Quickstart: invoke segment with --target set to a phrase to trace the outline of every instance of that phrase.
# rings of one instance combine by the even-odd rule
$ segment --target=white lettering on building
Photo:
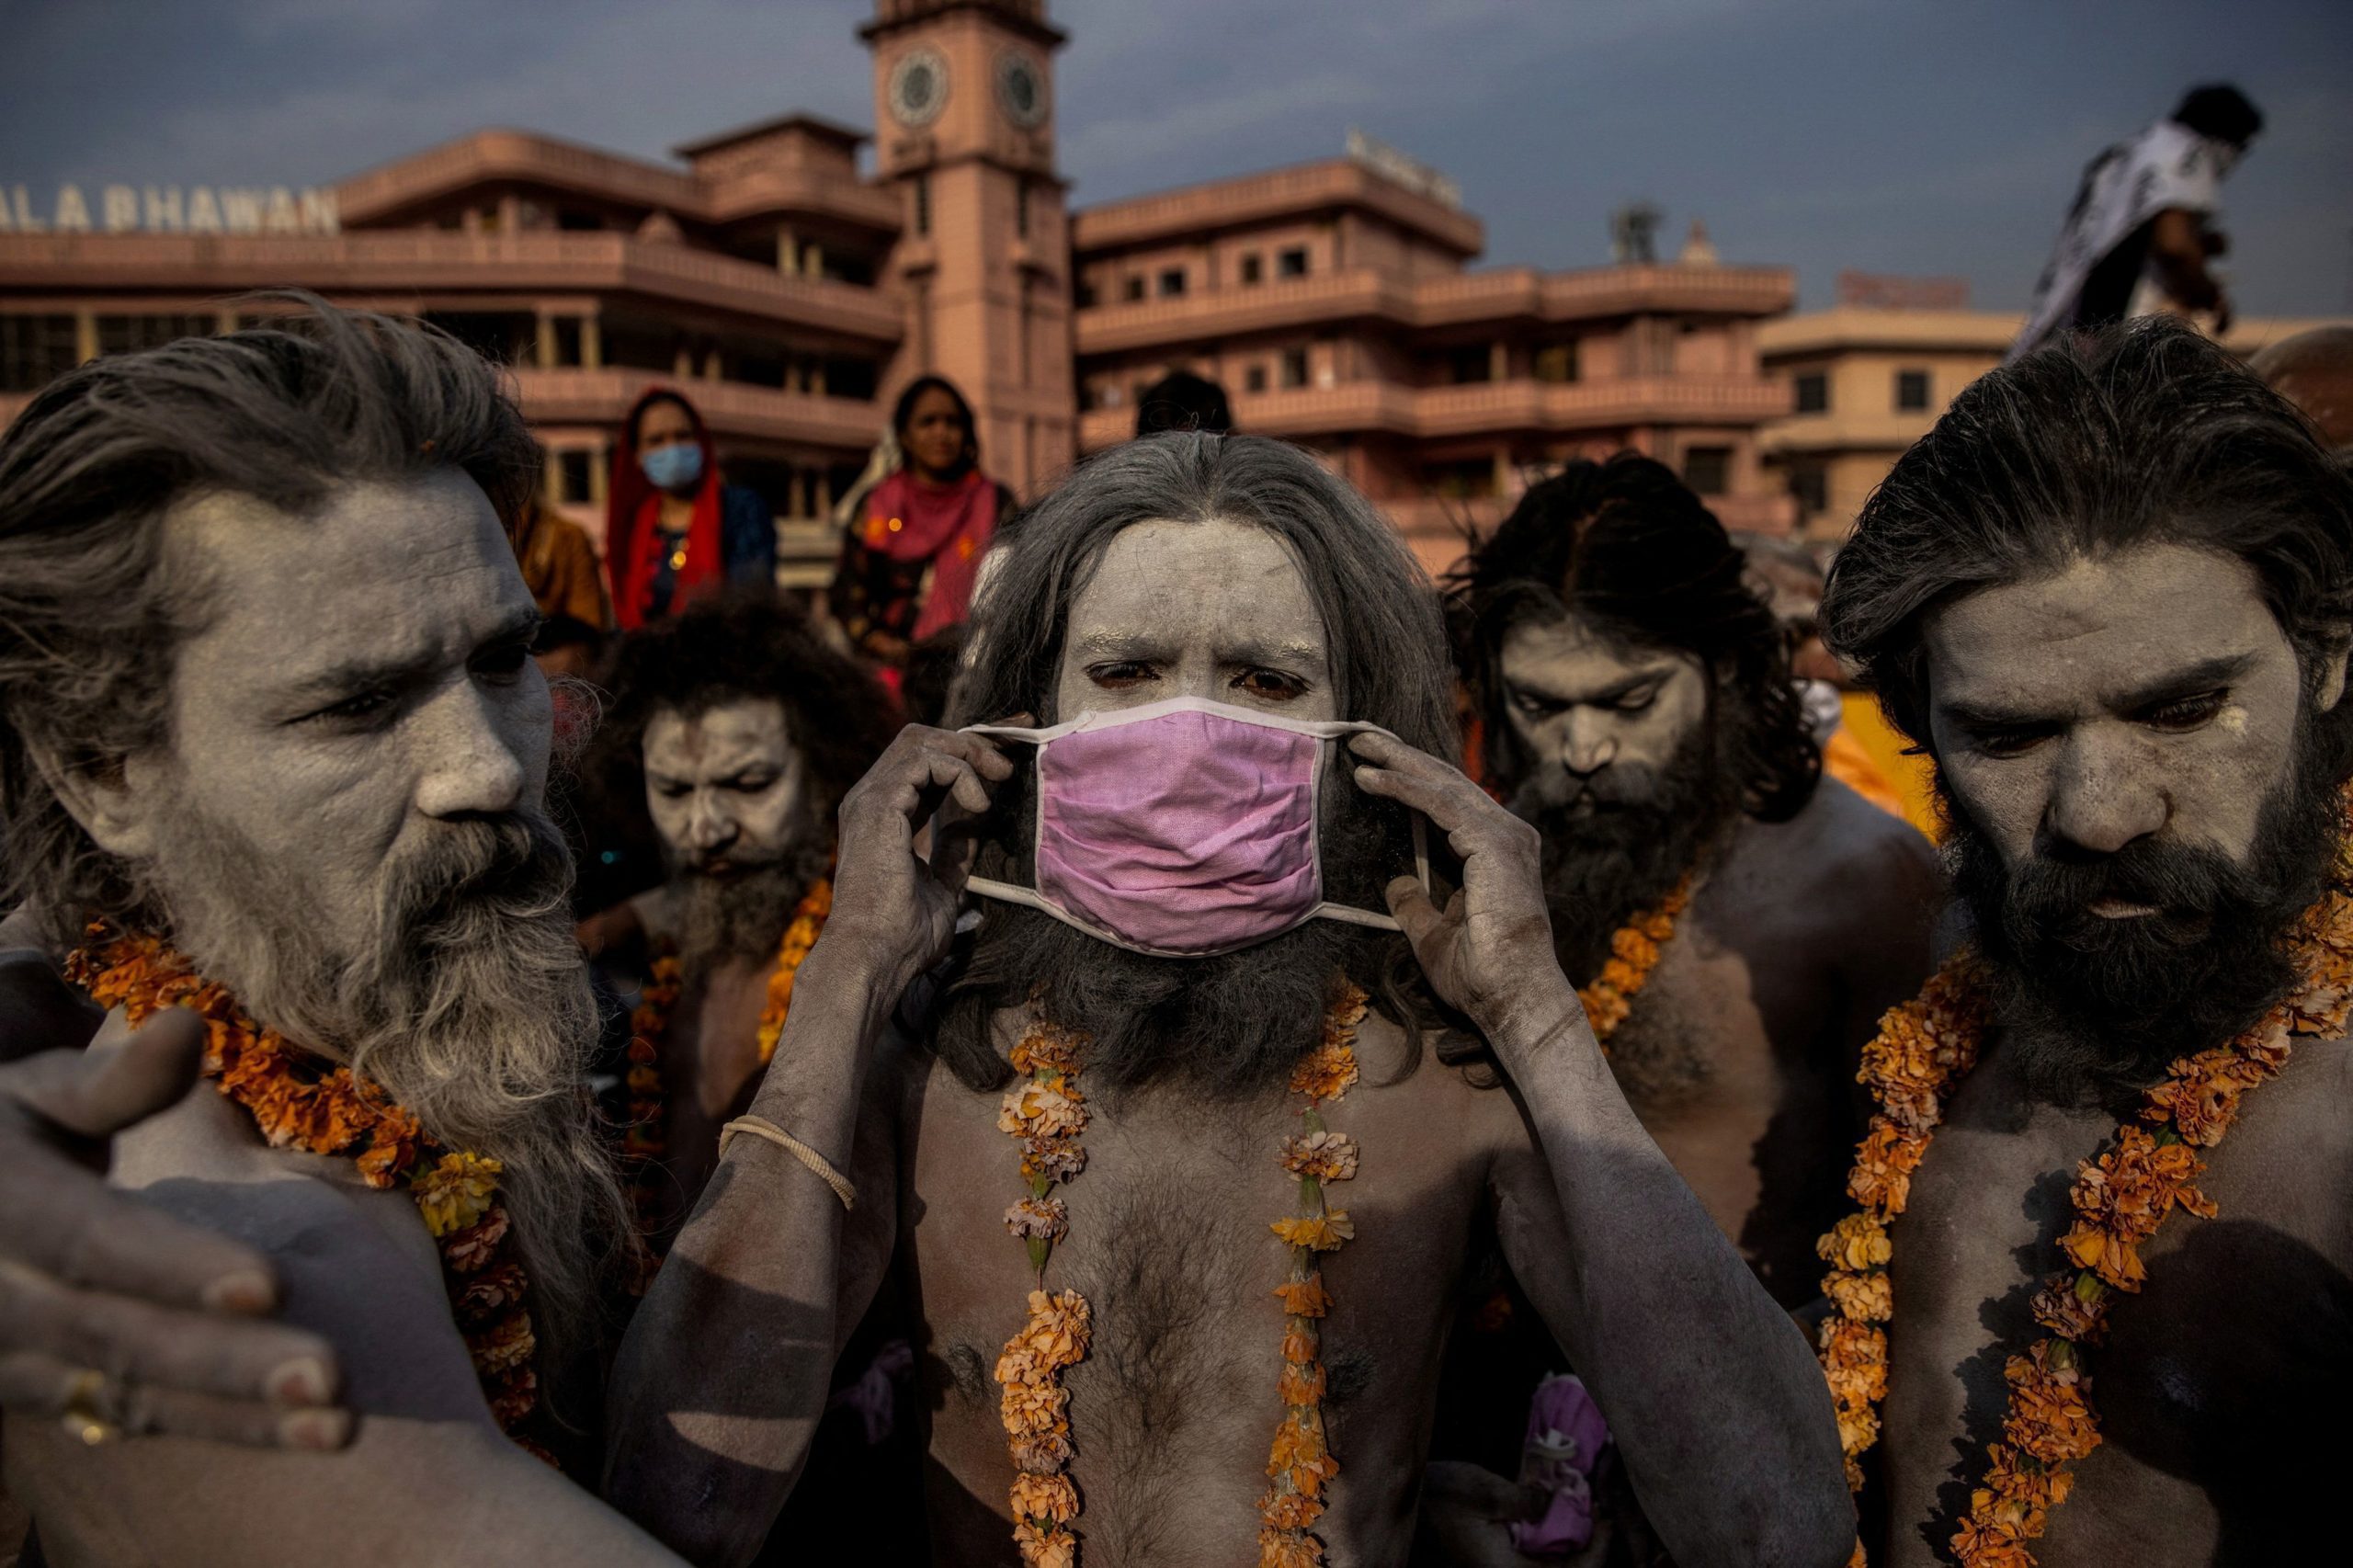
[[[0,233],[160,233],[333,234],[340,232],[338,200],[333,188],[191,187],[110,184],[98,188],[96,213],[81,185],[61,182],[45,208],[23,183],[0,187]]]

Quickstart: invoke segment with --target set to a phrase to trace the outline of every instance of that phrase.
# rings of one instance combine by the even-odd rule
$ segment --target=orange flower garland
[[[1352,1043],[1368,1005],[1363,991],[1345,982],[1327,1017],[1324,1040],[1293,1071],[1290,1088],[1305,1098],[1301,1131],[1285,1140],[1279,1160],[1299,1181],[1300,1215],[1272,1221],[1271,1229],[1291,1250],[1290,1278],[1274,1291],[1282,1300],[1286,1322],[1279,1390],[1285,1411],[1272,1443],[1267,1472],[1272,1483],[1260,1500],[1259,1568],[1312,1568],[1324,1561],[1324,1543],[1310,1531],[1325,1510],[1324,1493],[1339,1470],[1328,1449],[1321,1410],[1326,1377],[1320,1360],[1320,1324],[1332,1306],[1317,1260],[1355,1237],[1347,1211],[1328,1207],[1324,1184],[1354,1177],[1360,1153],[1354,1139],[1325,1128],[1320,1109],[1341,1097],[1360,1075]]]
[[[509,1255],[509,1218],[496,1200],[501,1162],[463,1151],[446,1151],[427,1134],[415,1117],[344,1066],[333,1066],[245,1017],[225,989],[199,976],[188,960],[154,936],[117,932],[94,922],[86,944],[67,957],[64,974],[104,1007],[120,1006],[133,1027],[163,1008],[188,1007],[204,1018],[209,1035],[202,1069],[223,1095],[245,1109],[269,1144],[323,1154],[352,1154],[363,1181],[382,1190],[402,1180],[440,1251],[451,1312],[466,1341],[485,1396],[501,1428],[541,1458],[549,1455],[517,1432],[538,1404],[534,1332],[526,1303],[529,1279]]]
[[[628,1049],[628,1118],[624,1133],[624,1154],[633,1162],[631,1194],[641,1238],[651,1233],[650,1212],[658,1193],[665,1191],[657,1162],[667,1151],[662,1059],[675,1006],[685,989],[684,968],[673,946],[665,941],[655,948],[631,1023],[632,1037]],[[833,904],[831,878],[820,878],[798,903],[780,942],[775,968],[769,975],[757,1035],[759,1059],[764,1067],[771,1060],[788,1016],[797,971],[819,937]],[[652,1278],[651,1258],[637,1287],[639,1294]]]
[[[2115,1293],[2138,1291],[2146,1276],[2139,1250],[2176,1207],[2210,1219],[2217,1210],[2194,1185],[2205,1167],[2195,1149],[2215,1146],[2234,1119],[2243,1096],[2283,1070],[2294,1034],[2341,1035],[2353,1010],[2353,900],[2342,881],[2303,916],[2291,942],[2301,976],[2300,989],[2226,1045],[2177,1060],[2106,1151],[2080,1164],[2071,1193],[2075,1220],[2059,1244],[2073,1267],[2051,1276],[2030,1307],[2048,1336],[2005,1364],[2009,1392],[2001,1441],[1988,1445],[1988,1469],[1949,1544],[1961,1568],[2033,1568],[2029,1542],[2043,1534],[2049,1511],[2067,1497],[2075,1477],[2063,1466],[2089,1455],[2100,1443],[2081,1346],[2098,1343]],[[1836,1401],[1850,1486],[1863,1480],[1855,1457],[1877,1437],[1876,1405],[1886,1394],[1885,1323],[1892,1317],[1887,1223],[1904,1210],[1910,1184],[1951,1092],[1977,1059],[1985,1017],[1976,964],[1964,955],[1934,978],[1918,1000],[1892,1010],[1865,1053],[1860,1077],[1880,1103],[1847,1187],[1863,1210],[1822,1237],[1818,1250],[1835,1267],[1824,1282],[1837,1312],[1821,1329],[1821,1358]]]
[[[1646,986],[1690,899],[1694,877],[1688,873],[1654,909],[1636,916],[1613,933],[1610,956],[1595,980],[1578,989],[1580,999],[1597,1042],[1606,1043],[1631,1013],[1632,999]]]
[[[1055,1242],[1068,1232],[1066,1206],[1050,1191],[1081,1173],[1086,1158],[1078,1140],[1089,1115],[1076,1084],[1085,1036],[1035,1020],[1010,1055],[1020,1080],[1004,1097],[998,1127],[1022,1142],[1021,1173],[1029,1193],[1006,1210],[1007,1231],[1025,1243],[1037,1282],[1028,1298],[1028,1321],[1006,1346],[994,1370],[1002,1388],[1001,1411],[1016,1473],[1009,1494],[1021,1561],[1031,1568],[1075,1568],[1078,1540],[1070,1527],[1080,1513],[1080,1499],[1067,1471],[1073,1453],[1068,1416],[1069,1392],[1060,1383],[1060,1372],[1086,1358],[1091,1334],[1090,1306],[1077,1291],[1046,1292],[1043,1274]]]

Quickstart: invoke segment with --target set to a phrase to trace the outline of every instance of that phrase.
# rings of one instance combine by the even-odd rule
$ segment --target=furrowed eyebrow
[[[2255,655],[2251,653],[2213,658],[2182,671],[2173,673],[2118,699],[2111,706],[2128,712],[2161,706],[2200,694],[2238,679],[2255,661]]]
[[[429,672],[440,663],[438,655],[427,654],[415,658],[382,661],[352,660],[337,665],[304,678],[289,690],[291,701],[330,701],[354,692],[403,685]],[[519,643],[527,645],[535,638],[542,618],[535,607],[517,611],[476,643],[474,651]]]
[[[1575,705],[1587,705],[1616,701],[1643,687],[1660,683],[1673,673],[1673,665],[1668,664],[1640,670],[1621,677],[1597,690],[1564,697],[1555,687],[1526,681],[1506,681],[1507,685],[1517,693],[1550,702]]]
[[[2252,665],[2256,655],[2249,653],[2215,657],[2165,675],[2143,686],[2116,696],[2104,704],[2110,711],[2130,714],[2188,698],[2238,679]],[[1945,718],[1959,726],[1978,731],[2034,728],[2062,723],[2066,716],[2011,710],[1947,699],[1939,704]]]

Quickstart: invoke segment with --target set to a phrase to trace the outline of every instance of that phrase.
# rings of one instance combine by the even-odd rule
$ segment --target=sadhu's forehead
[[[2234,557],[2165,541],[2068,562],[2061,566],[1974,591],[1930,612],[1924,628],[1931,686],[1938,703],[1975,709],[2083,709],[2106,706],[2116,694],[2141,690],[2170,671],[2268,651],[2286,656],[2288,647],[2253,568]]]
[[[1146,642],[1166,646],[1253,647],[1321,664],[1325,656],[1327,634],[1300,560],[1285,541],[1256,525],[1220,518],[1196,522],[1145,521],[1127,528],[1113,538],[1071,605],[1067,645],[1075,650]]]

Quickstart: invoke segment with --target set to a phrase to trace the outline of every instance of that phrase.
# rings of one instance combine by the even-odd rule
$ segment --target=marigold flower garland
[[[1022,1142],[1020,1168],[1029,1194],[1006,1210],[1007,1231],[1024,1242],[1036,1278],[1023,1327],[1006,1343],[995,1369],[1015,1473],[1010,1492],[1017,1546],[1029,1568],[1075,1568],[1078,1540],[1071,1527],[1080,1513],[1080,1498],[1066,1471],[1074,1453],[1068,1415],[1069,1392],[1060,1384],[1061,1372],[1086,1358],[1091,1335],[1090,1306],[1077,1291],[1047,1292],[1043,1275],[1054,1244],[1069,1230],[1066,1205],[1050,1193],[1055,1185],[1072,1180],[1086,1167],[1086,1153],[1078,1140],[1089,1116],[1076,1081],[1086,1036],[1035,1020],[1010,1054],[1020,1081],[1003,1098],[998,1125]]]
[[[664,941],[653,952],[638,1006],[632,1010],[626,1080],[628,1118],[624,1131],[624,1153],[632,1163],[631,1195],[641,1239],[652,1232],[651,1213],[659,1195],[666,1189],[658,1162],[667,1150],[662,1062],[675,1006],[685,989],[684,967],[673,945]],[[770,973],[756,1037],[761,1065],[771,1061],[790,1010],[797,971],[818,938],[831,909],[833,891],[829,876],[816,881],[797,904],[780,941],[775,968]],[[649,1267],[636,1288],[640,1293],[652,1276]]]
[[[1328,1206],[1324,1184],[1354,1178],[1360,1156],[1356,1140],[1327,1129],[1320,1113],[1359,1079],[1353,1042],[1367,1008],[1362,990],[1347,982],[1327,1015],[1324,1040],[1292,1071],[1290,1091],[1305,1097],[1300,1129],[1282,1144],[1279,1162],[1299,1179],[1300,1215],[1271,1221],[1271,1229],[1291,1250],[1290,1278],[1274,1291],[1283,1301],[1286,1323],[1279,1388],[1285,1413],[1274,1437],[1267,1470],[1271,1484],[1260,1501],[1259,1568],[1313,1568],[1324,1561],[1324,1544],[1310,1531],[1325,1510],[1324,1491],[1339,1469],[1328,1448],[1322,1411],[1326,1375],[1320,1360],[1321,1320],[1329,1313],[1332,1299],[1323,1281],[1318,1258],[1355,1237],[1347,1211]]]
[[[324,1154],[352,1154],[363,1181],[382,1190],[403,1181],[440,1252],[449,1300],[495,1419],[518,1444],[545,1459],[549,1453],[518,1431],[538,1404],[534,1331],[527,1305],[528,1278],[511,1254],[508,1216],[497,1200],[499,1160],[444,1148],[381,1090],[253,1022],[224,988],[198,975],[190,960],[158,937],[91,924],[87,942],[66,959],[65,975],[104,1007],[120,1006],[133,1027],[163,1008],[188,1007],[205,1019],[208,1036],[202,1069],[223,1095],[245,1109],[270,1145]]]
[[[2301,976],[2299,989],[2228,1044],[2177,1060],[2102,1153],[2080,1163],[2071,1194],[2075,1219],[2058,1244],[2073,1267],[2051,1276],[2029,1305],[2048,1336],[2005,1364],[2009,1392],[2001,1441],[1988,1445],[1988,1469],[1949,1544],[1961,1568],[2033,1568],[2032,1541],[2074,1485],[2068,1465],[2100,1444],[2081,1347],[2099,1342],[2116,1292],[2137,1292],[2146,1275],[2138,1251],[2176,1207],[2210,1219],[2217,1210],[2194,1185],[2205,1167],[2195,1150],[2217,1144],[2235,1118],[2243,1096],[2283,1070],[2295,1034],[2340,1036],[2353,1009],[2353,906],[2341,879],[2302,919],[2291,943]],[[1916,1000],[1889,1011],[1858,1075],[1879,1102],[1847,1186],[1862,1209],[1823,1237],[1817,1248],[1834,1270],[1823,1282],[1837,1311],[1820,1330],[1820,1357],[1835,1399],[1850,1486],[1863,1483],[1856,1457],[1878,1437],[1877,1403],[1886,1396],[1886,1339],[1880,1326],[1893,1317],[1888,1224],[1906,1208],[1910,1183],[1951,1094],[1977,1059],[1985,1021],[1982,967],[1966,953],[1945,966]]]
[[[1638,915],[1612,935],[1611,954],[1597,978],[1579,989],[1579,996],[1597,1042],[1606,1043],[1631,1013],[1632,999],[1646,986],[1676,929],[1677,921],[1688,906],[1694,880],[1688,873],[1653,910]]]

